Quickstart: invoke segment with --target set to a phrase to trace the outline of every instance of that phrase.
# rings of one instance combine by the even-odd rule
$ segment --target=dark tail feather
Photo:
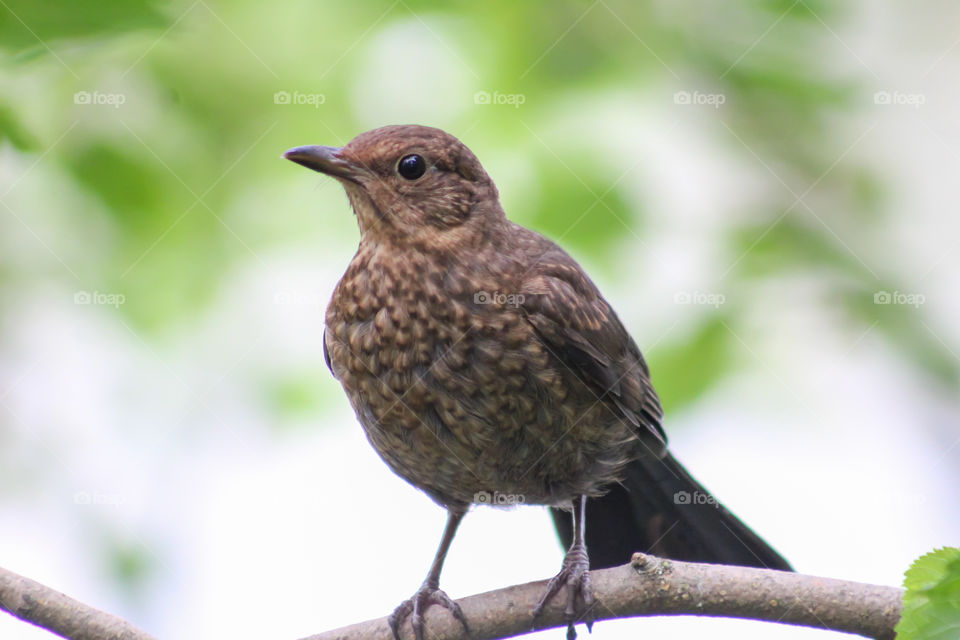
[[[658,556],[683,561],[736,565],[792,571],[788,562],[736,517],[707,493],[671,455],[661,460],[638,460],[630,464],[622,484],[613,486],[606,495],[588,500],[586,510],[586,539],[591,568],[598,569],[628,563],[634,551],[646,552]],[[568,548],[572,540],[571,513],[557,509],[550,510],[564,546]]]

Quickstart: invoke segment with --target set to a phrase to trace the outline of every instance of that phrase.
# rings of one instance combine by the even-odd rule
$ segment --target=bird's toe
[[[423,640],[426,625],[425,614],[429,607],[437,605],[449,610],[452,616],[458,620],[469,636],[469,629],[466,618],[460,606],[444,592],[438,588],[428,585],[424,585],[412,597],[400,604],[387,619],[395,640],[401,640],[400,629],[405,619],[410,618],[412,628],[415,640]]]

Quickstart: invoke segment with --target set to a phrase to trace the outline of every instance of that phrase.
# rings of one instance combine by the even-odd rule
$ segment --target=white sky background
[[[174,345],[148,346],[102,308],[70,304],[72,292],[42,283],[3,303],[8,342],[0,345],[0,379],[12,382],[0,395],[15,427],[0,444],[25,464],[56,458],[62,466],[34,474],[31,485],[0,496],[0,561],[3,565],[138,623],[161,638],[292,638],[386,614],[421,584],[443,528],[444,512],[389,471],[371,450],[336,383],[329,379],[331,408],[322,422],[275,435],[257,392],[258,372],[322,364],[321,331],[324,304],[354,249],[332,241],[314,251],[266,255],[237,270],[208,314]],[[954,404],[947,406],[896,359],[877,331],[851,335],[822,312],[800,315],[782,300],[817,296],[817,282],[797,280],[771,291],[742,356],[759,363],[727,381],[685,414],[666,416],[673,451],[697,478],[805,573],[894,585],[916,555],[960,540],[960,491],[954,486],[960,439]],[[873,105],[872,98],[850,130],[853,157],[870,158],[888,178],[890,216],[882,223],[887,253],[862,259],[888,261],[926,296],[925,318],[947,348],[960,353],[956,201],[960,143],[956,79],[960,64],[953,15],[865,3],[862,20],[850,20],[830,54],[840,67],[865,67],[876,89],[924,95],[923,106]],[[626,109],[623,95],[597,98],[594,128],[620,131],[603,139],[614,154],[647,153],[637,172],[655,196],[647,250],[614,258],[640,275],[632,287],[597,280],[643,349],[665,332],[685,330],[672,300],[677,290],[713,290],[717,261],[709,259],[710,231],[757,185],[780,186],[759,162],[732,167],[717,140],[697,124],[697,116],[651,95],[641,109]],[[504,511],[482,508],[468,515],[452,547],[440,584],[453,598],[550,576],[559,570],[562,554],[546,512],[536,507]],[[646,619],[597,623],[592,637],[599,640],[646,637],[827,638],[827,632],[727,620]],[[161,579],[136,602],[115,591],[91,552],[99,520],[120,540],[149,552]],[[343,218],[334,225],[352,223],[345,196],[318,193],[315,177],[292,171],[288,183],[251,188],[253,200],[308,207],[323,196]],[[522,159],[507,152],[484,159],[508,206],[519,197]],[[0,639],[50,638],[47,633],[0,615]],[[558,105],[557,124],[577,132],[578,105]],[[372,126],[387,117],[389,105],[364,100]],[[298,304],[273,304],[277,291],[308,292]],[[380,73],[374,45],[367,79]],[[382,36],[392,42],[405,36],[402,27]],[[78,492],[104,504],[76,504]],[[529,637],[562,638],[558,629]],[[376,90],[361,80],[357,91]]]

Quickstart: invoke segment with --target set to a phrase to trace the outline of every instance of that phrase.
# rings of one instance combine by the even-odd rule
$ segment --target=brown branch
[[[154,640],[152,636],[140,630],[127,621],[79,602],[51,588],[0,567],[0,608],[16,617],[48,630],[62,637],[74,640]]]
[[[840,631],[886,640],[892,639],[902,606],[902,589],[769,570],[671,561],[637,553],[629,565],[590,573],[597,602],[590,613],[595,620],[656,615],[692,615],[740,618],[783,623]],[[551,627],[566,626],[563,615],[564,597],[557,597],[534,626],[531,613],[545,586],[545,582],[535,582],[468,597],[458,601],[470,625],[470,640],[497,640]],[[385,617],[318,634],[302,640],[392,640]],[[431,607],[426,614],[428,635],[433,639],[468,640],[459,624],[442,607]],[[402,636],[412,637],[408,622]]]
[[[590,573],[597,602],[589,613],[594,620],[656,615],[693,615],[753,619],[841,631],[884,640],[891,640],[901,611],[902,589],[769,570],[669,561],[637,552],[629,565]],[[0,568],[0,609],[71,640],[154,640],[151,636],[123,620],[83,604],[49,587]],[[459,601],[472,629],[469,640],[497,640],[566,624],[563,614],[563,597],[556,598],[534,626],[531,613],[545,586],[544,580],[468,597]],[[385,617],[318,634],[303,640],[393,640]],[[457,622],[443,609],[435,606],[427,611],[427,629],[431,639],[468,640]],[[411,635],[408,624],[403,635]]]

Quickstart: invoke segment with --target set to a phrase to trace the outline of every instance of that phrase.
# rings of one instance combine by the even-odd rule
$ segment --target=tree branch
[[[903,593],[901,589],[770,570],[670,561],[636,552],[629,565],[591,572],[591,581],[597,601],[590,614],[595,620],[656,615],[694,615],[751,619],[841,631],[886,640],[894,639],[894,628],[900,617]],[[563,597],[555,598],[534,626],[531,613],[547,584],[541,581],[471,596],[458,601],[470,625],[470,640],[496,640],[552,627],[565,626]],[[385,617],[314,635],[302,640],[393,640]],[[449,640],[468,640],[459,624],[442,607],[431,607],[426,614],[430,638]],[[412,637],[408,622],[403,635]]]
[[[892,640],[902,607],[902,589],[769,570],[671,561],[636,552],[630,564],[590,573],[596,601],[589,615],[595,620],[656,615],[693,615],[740,618],[783,623],[852,633],[884,640]],[[79,602],[37,582],[0,568],[0,609],[71,640],[154,640],[151,636],[119,618]],[[545,580],[467,597],[459,601],[472,629],[469,640],[498,640],[537,630],[567,625],[563,615],[564,597],[555,598],[534,626],[531,613],[546,584]],[[310,636],[302,640],[393,640],[385,617]],[[426,614],[430,638],[450,640],[468,640],[458,623],[441,607],[431,607]],[[403,635],[410,635],[409,624]]]
[[[51,588],[0,567],[0,608],[18,618],[36,625],[70,640],[155,640],[152,636],[140,630],[127,621],[77,601]]]

